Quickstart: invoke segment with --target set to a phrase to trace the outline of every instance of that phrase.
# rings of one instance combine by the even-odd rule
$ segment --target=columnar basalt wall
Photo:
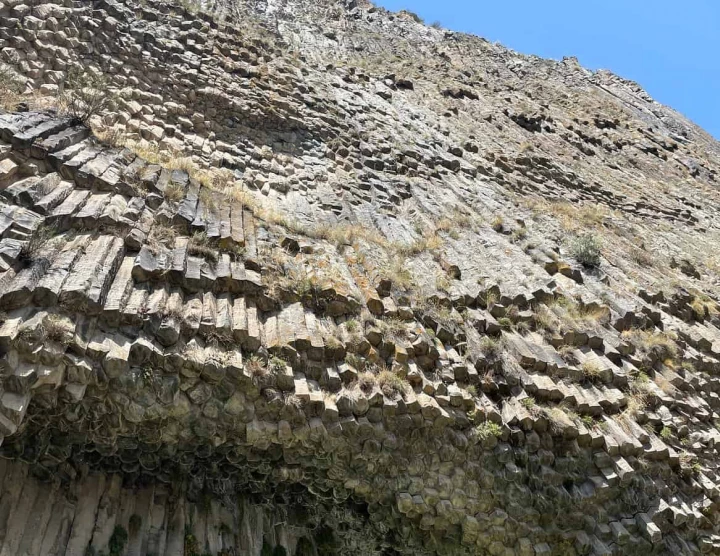
[[[720,353],[718,144],[631,83],[607,73],[589,73],[570,59],[559,63],[524,57],[478,39],[424,26],[408,14],[390,14],[368,5],[288,2],[275,6],[239,2],[199,15],[173,4],[104,2],[56,4],[0,3],[0,53],[26,91],[15,111],[0,113],[0,372],[1,554],[319,554],[719,554],[717,459]],[[51,104],[72,66],[105,74],[112,102],[86,126]]]

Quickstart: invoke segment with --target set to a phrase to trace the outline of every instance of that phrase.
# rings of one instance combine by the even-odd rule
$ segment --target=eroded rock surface
[[[555,62],[522,56],[481,39],[424,26],[407,13],[392,14],[361,2],[233,2],[197,14],[171,3],[101,1],[60,4],[0,2],[0,58],[27,88],[19,111],[0,113],[0,435],[0,555],[479,554],[528,556],[550,554],[720,554],[718,453],[720,397],[719,144],[679,114],[656,103],[639,87],[607,72],[590,73],[571,59]],[[44,102],[55,95],[74,66],[106,75],[111,104],[86,126]]]

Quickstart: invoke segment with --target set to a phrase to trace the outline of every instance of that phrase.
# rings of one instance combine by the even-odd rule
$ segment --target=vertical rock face
[[[173,555],[490,554],[495,555],[718,554],[720,363],[720,208],[718,143],[677,113],[654,102],[639,86],[606,72],[586,72],[573,58],[555,62],[517,54],[481,39],[425,26],[408,12],[392,14],[363,2],[233,2],[208,6],[104,1],[0,5],[0,242],[0,555]],[[108,97],[83,125],[72,108],[98,95]]]

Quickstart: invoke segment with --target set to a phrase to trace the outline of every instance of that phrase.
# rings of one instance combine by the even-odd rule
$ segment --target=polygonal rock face
[[[360,2],[233,3],[217,7],[212,18],[164,3],[104,0],[93,4],[0,5],[1,57],[31,88],[50,95],[77,64],[106,75],[111,103],[89,120],[96,133],[64,113],[42,108],[49,99],[25,97],[25,112],[0,112],[0,436],[0,554],[251,554],[720,554],[716,449],[720,360],[718,144],[690,123],[616,75],[586,72],[571,58],[558,63],[524,57],[476,38],[425,27],[407,13],[391,14]]]

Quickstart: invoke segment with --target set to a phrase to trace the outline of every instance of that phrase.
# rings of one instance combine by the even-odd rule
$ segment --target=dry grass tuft
[[[486,336],[481,339],[480,344],[480,349],[485,357],[485,358],[490,359],[495,359],[499,356],[502,351],[502,346],[501,341],[495,339],[488,336]]]
[[[171,202],[178,203],[183,200],[185,195],[185,191],[183,185],[177,182],[170,182],[167,186],[164,191],[164,196],[167,200]]]
[[[0,63],[0,109],[11,112],[16,111],[23,100],[23,91],[24,87],[13,70],[8,66]]]
[[[41,334],[44,339],[64,345],[68,345],[72,341],[75,329],[71,320],[55,314],[50,314],[43,319],[41,326],[42,330]]]
[[[396,342],[401,341],[407,338],[408,332],[407,323],[399,319],[393,318],[387,318],[385,319],[378,319],[376,322],[377,327],[381,330],[386,339]]]
[[[270,372],[264,360],[257,356],[252,356],[247,360],[246,367],[247,370],[253,380],[253,381],[257,381],[268,376]]]
[[[612,215],[611,211],[601,205],[593,204],[575,204],[567,202],[556,202],[540,201],[534,200],[530,208],[535,212],[539,214],[550,214],[556,218],[563,230],[570,232],[576,232],[586,230],[589,228],[600,228],[608,217]]]
[[[28,265],[35,262],[43,248],[47,247],[48,244],[58,233],[57,227],[41,224],[33,230],[29,239],[22,247],[18,258],[23,263]]]
[[[212,264],[216,263],[218,259],[218,253],[211,245],[209,238],[205,232],[197,232],[192,235],[188,244],[188,254],[202,258]]]
[[[406,381],[392,371],[385,369],[380,372],[377,376],[377,383],[385,396],[391,399],[398,397],[398,396],[403,397],[406,391],[407,385]]]
[[[147,240],[149,248],[155,252],[159,251],[160,247],[164,247],[170,249],[174,248],[175,240],[177,236],[177,230],[171,226],[156,223],[151,230]]]
[[[496,215],[491,222],[491,226],[494,231],[498,232],[502,232],[504,229],[504,220],[502,216],[498,215]]]
[[[357,380],[356,385],[362,392],[366,394],[370,394],[378,384],[377,376],[370,371],[366,371],[359,374]]]
[[[602,369],[596,362],[587,360],[582,363],[581,370],[584,378],[589,381],[594,382],[600,380],[602,373]]]
[[[668,359],[673,360],[677,355],[677,346],[674,338],[670,333],[653,330],[630,329],[622,332],[622,337],[634,344],[641,352],[648,354],[653,354],[658,360],[663,361]]]

